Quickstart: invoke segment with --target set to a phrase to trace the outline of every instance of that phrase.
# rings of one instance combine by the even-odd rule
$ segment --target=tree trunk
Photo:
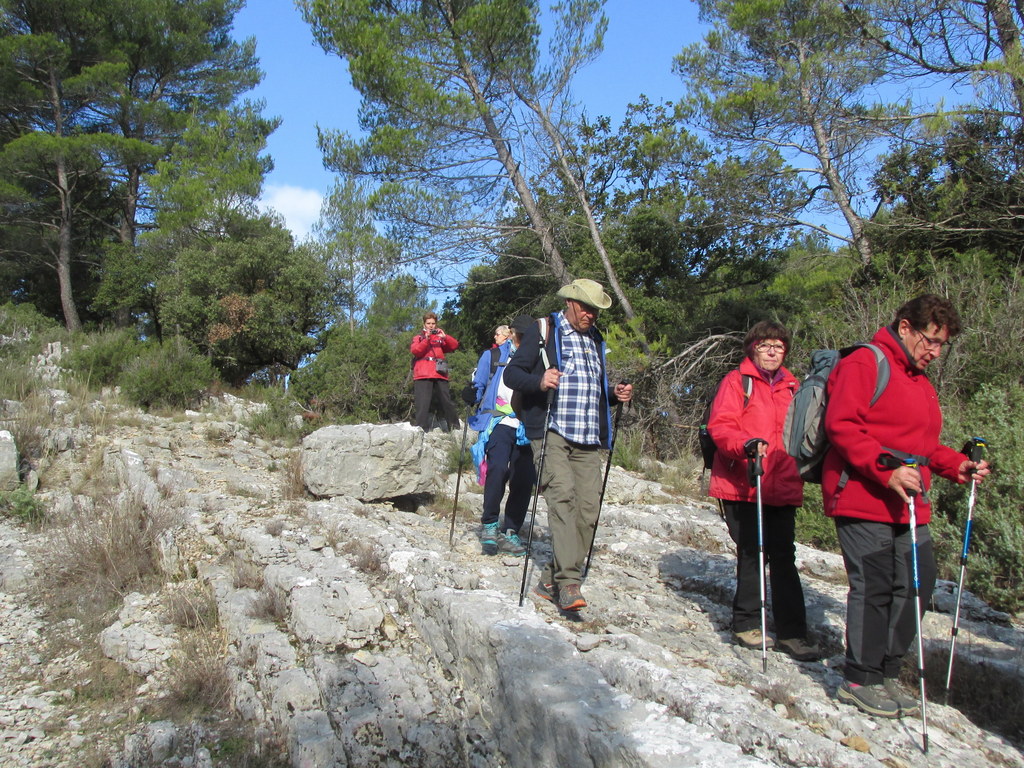
[[[60,217],[58,229],[58,248],[56,265],[60,294],[60,298],[66,327],[69,332],[78,332],[82,327],[73,296],[71,273],[72,243],[72,228],[71,191],[68,185],[67,174],[63,158],[58,157],[57,162],[58,193],[60,197]]]
[[[850,240],[858,254],[862,265],[866,266],[871,264],[873,257],[871,245],[865,231],[864,221],[853,208],[848,189],[835,167],[825,127],[817,114],[815,102],[805,81],[801,81],[800,94],[803,109],[813,133],[816,149],[816,156],[822,173],[837,205],[841,212],[851,232]],[[806,64],[803,51],[799,52],[799,60],[802,67]]]
[[[448,27],[452,34],[453,48],[457,57],[463,81],[469,89],[477,112],[483,121],[488,139],[495,149],[497,158],[501,164],[530,220],[532,230],[538,235],[544,257],[557,280],[563,284],[569,284],[573,279],[558,248],[550,225],[544,216],[526,180],[520,170],[520,165],[513,156],[508,143],[503,136],[493,116],[493,111],[470,63],[463,54],[455,32],[455,21],[452,9],[449,3],[446,7]]]
[[[586,218],[591,239],[598,253],[611,289],[619,301],[627,318],[631,319],[635,318],[635,313],[617,278],[617,274],[611,262],[606,249],[584,185],[569,166],[562,136],[551,120],[548,112],[534,99],[526,98],[517,91],[517,95],[538,117],[554,149],[563,178],[572,189]],[[641,339],[644,350],[649,354],[650,350],[645,340]]]
[[[996,27],[999,43],[1007,69],[1006,73],[1009,79],[1014,96],[1018,117],[1024,117],[1024,80],[1021,76],[1020,69],[1022,62],[1022,52],[1020,40],[1021,31],[1014,17],[1014,12],[1007,0],[986,0],[986,5]]]

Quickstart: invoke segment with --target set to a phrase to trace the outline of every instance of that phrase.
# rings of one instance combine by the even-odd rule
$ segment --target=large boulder
[[[428,434],[408,424],[361,424],[345,426],[328,426],[315,431],[303,440],[301,460],[303,482],[311,494],[320,497],[346,496],[365,501],[391,499],[403,496],[436,492],[443,479],[439,475],[449,441],[448,437],[439,433]]]

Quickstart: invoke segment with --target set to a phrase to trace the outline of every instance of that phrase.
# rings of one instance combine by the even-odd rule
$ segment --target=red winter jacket
[[[883,350],[890,363],[890,380],[875,405],[869,405],[877,383],[877,367],[873,351],[865,348],[857,349],[838,363],[827,383],[828,401],[824,426],[832,447],[824,459],[822,475],[823,500],[826,514],[896,524],[909,523],[909,506],[886,484],[893,470],[877,464],[884,447],[929,458],[929,465],[921,467],[924,487],[929,489],[932,472],[958,482],[958,469],[967,457],[939,443],[942,419],[936,393],[927,376],[915,368],[900,340],[887,326],[874,334],[872,342]],[[931,510],[927,499],[920,497],[914,502],[918,525],[929,522]],[[844,469],[850,474],[844,489],[837,488]]]
[[[708,428],[717,448],[713,463],[709,491],[709,496],[730,501],[756,501],[756,488],[750,484],[747,475],[747,461],[744,446],[752,438],[762,438],[768,442],[768,454],[763,458],[762,503],[773,506],[801,506],[803,499],[803,482],[797,471],[795,461],[785,451],[782,434],[787,410],[797,386],[797,380],[786,368],[780,368],[781,376],[774,385],[769,383],[749,358],[745,358],[738,368],[725,376],[713,401]],[[744,375],[752,377],[752,389],[750,399],[744,407]]]
[[[413,366],[413,379],[448,379],[448,374],[439,374],[436,370],[435,360],[445,360],[445,352],[452,352],[458,348],[458,341],[450,335],[438,333],[426,336],[422,332],[414,337],[410,345],[410,351],[415,358]]]

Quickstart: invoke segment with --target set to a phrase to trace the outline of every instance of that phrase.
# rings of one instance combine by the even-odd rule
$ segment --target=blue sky
[[[312,41],[313,36],[290,0],[249,0],[235,20],[235,39],[254,37],[265,81],[247,96],[266,100],[265,115],[281,117],[282,124],[269,140],[268,151],[276,164],[265,185],[263,204],[281,214],[298,239],[302,239],[318,216],[321,198],[332,185],[333,175],[324,169],[316,142],[317,126],[357,133],[358,94],[351,86],[346,66],[341,59],[326,54]],[[700,39],[696,4],[687,0],[608,0],[604,10],[610,21],[602,57],[580,73],[573,90],[589,115],[608,115],[617,123],[623,116],[627,105],[644,93],[653,101],[677,99],[682,93],[682,83],[671,71],[672,58],[685,45]]]

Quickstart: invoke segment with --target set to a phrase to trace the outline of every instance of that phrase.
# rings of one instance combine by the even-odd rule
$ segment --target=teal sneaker
[[[497,555],[498,547],[497,541],[498,537],[498,522],[483,524],[480,539],[482,547],[482,553],[485,555]]]
[[[498,547],[501,552],[515,556],[523,556],[526,552],[526,547],[516,531],[509,529],[499,537],[498,543]]]

